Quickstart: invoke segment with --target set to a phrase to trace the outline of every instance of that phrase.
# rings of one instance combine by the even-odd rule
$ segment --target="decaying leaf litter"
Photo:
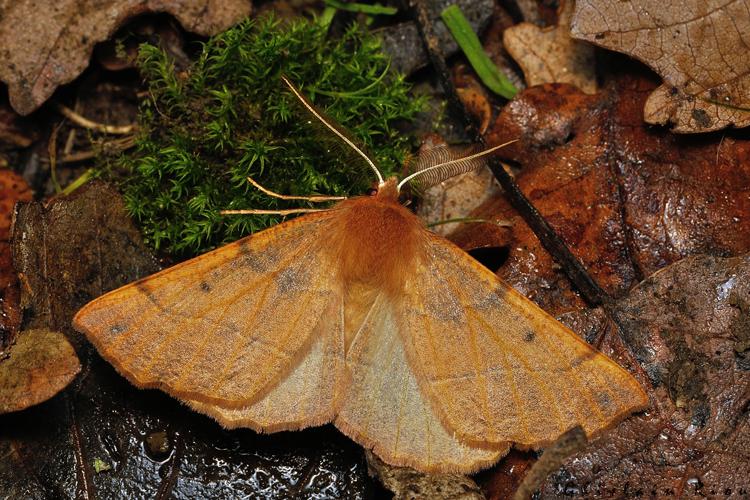
[[[692,254],[739,255],[746,253],[747,167],[747,137],[741,130],[686,139],[642,125],[642,101],[659,82],[652,76],[640,77],[641,69],[635,65],[616,71],[607,68],[605,60],[603,89],[592,102],[576,96],[576,90],[557,86],[537,87],[518,97],[499,118],[494,134],[504,134],[503,125],[514,127],[528,140],[520,142],[512,158],[521,168],[522,189],[534,200],[550,204],[540,209],[614,297],[627,297],[639,293],[635,284],[673,262]],[[729,442],[742,444],[747,438],[746,414],[742,414],[743,396],[742,362],[746,344],[736,320],[748,315],[741,299],[726,299],[737,286],[730,276],[740,272],[736,262],[695,262],[665,284],[678,290],[667,295],[679,315],[699,310],[714,311],[712,323],[724,328],[727,345],[712,352],[695,346],[709,340],[694,341],[682,348],[669,327],[638,325],[632,331],[658,330],[658,335],[643,335],[645,341],[598,327],[591,320],[577,318],[571,311],[584,309],[584,305],[519,219],[511,228],[496,224],[487,231],[497,239],[488,238],[478,226],[465,226],[459,239],[470,249],[474,243],[509,247],[508,260],[498,271],[551,312],[573,320],[574,329],[600,344],[624,365],[639,373],[647,360],[637,356],[644,343],[664,356],[642,373],[644,385],[653,384],[662,370],[675,379],[663,392],[656,388],[653,397],[672,419],[666,424],[661,412],[647,425],[640,416],[613,431],[611,439],[619,443],[628,442],[627,435],[652,436],[651,453],[639,455],[629,452],[647,445],[635,439],[625,449],[608,447],[606,438],[591,444],[591,459],[571,458],[571,464],[592,463],[588,471],[565,466],[543,486],[545,496],[576,494],[583,496],[617,495],[625,480],[620,471],[652,470],[651,456],[659,455],[660,474],[641,479],[642,495],[711,495],[713,491],[742,496],[742,471],[748,468],[740,446],[731,455],[711,453]],[[49,443],[68,439],[84,448],[68,447],[116,466],[120,462],[131,471],[167,455],[162,471],[169,478],[148,491],[180,491],[180,477],[192,477],[180,468],[195,450],[193,438],[179,438],[187,433],[168,431],[165,447],[151,449],[142,461],[127,431],[119,433],[120,449],[94,431],[94,441],[81,440],[93,431],[75,423],[47,438]],[[715,397],[688,381],[728,373],[730,355],[735,356],[739,393],[718,392],[721,403],[738,409],[728,421],[711,420],[715,410],[698,402]],[[116,478],[91,472],[93,458],[76,466],[52,454],[53,467],[67,475],[79,470],[83,481],[71,480],[71,486],[102,494],[104,481],[113,492],[126,473]],[[706,309],[684,305],[695,288],[680,274],[703,276],[703,282],[711,282],[700,269],[710,267],[718,291],[727,290],[727,296],[700,294]],[[478,216],[488,219],[514,220],[511,208],[487,212],[486,207]],[[34,462],[35,452],[24,454],[14,445],[15,455],[25,467]],[[304,475],[318,478],[320,459],[311,459]],[[36,480],[29,491],[45,491],[44,480]],[[138,408],[146,416],[155,409],[146,404]],[[621,299],[621,310],[638,300]],[[478,478],[482,484],[489,485],[488,472]],[[585,107],[590,117],[570,111]],[[96,451],[96,441],[111,443]],[[48,406],[70,412],[54,401]],[[96,388],[96,376],[84,379]],[[101,380],[117,381],[111,372]],[[126,403],[126,413],[138,414]],[[687,315],[689,324],[700,315]],[[182,411],[161,400],[160,405]],[[604,458],[598,445],[609,451]],[[700,330],[692,337],[704,339]],[[652,428],[669,431],[654,434]],[[615,59],[614,68],[625,60]]]

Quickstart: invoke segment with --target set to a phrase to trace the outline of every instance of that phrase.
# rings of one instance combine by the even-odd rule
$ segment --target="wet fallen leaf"
[[[212,0],[180,0],[174,1],[152,0],[65,0],[61,1],[41,0],[0,0],[0,67],[0,80],[8,84],[11,106],[22,115],[31,113],[50,97],[57,87],[74,79],[87,67],[95,44],[107,39],[126,19],[148,12],[167,12],[175,16],[187,30],[204,35],[214,34],[236,23],[250,12],[250,0],[231,0],[219,2]]]
[[[578,0],[571,28],[574,37],[590,41],[603,47],[625,53],[648,64],[664,79],[664,83],[651,94],[644,107],[645,120],[650,123],[659,124],[673,123],[675,132],[685,133],[718,130],[732,125],[742,127],[750,125],[750,59],[747,55],[747,34],[750,30],[750,3],[746,0],[710,0],[686,3],[680,2],[668,3],[649,0],[636,0],[624,3],[607,0]]]
[[[81,343],[80,355],[85,374],[60,395],[41,405],[0,417],[0,490],[10,498],[316,498],[372,498],[383,492],[368,475],[362,449],[329,426],[300,432],[260,435],[247,430],[225,431],[209,418],[198,415],[163,393],[138,390],[116,373],[87,343]],[[27,205],[19,212],[12,245],[20,257],[18,269],[28,275],[29,292],[25,296],[31,320],[65,324],[62,330],[71,335],[70,315],[93,297],[155,271],[155,264],[142,244],[138,232],[124,213],[121,196],[100,184],[92,183],[70,197],[57,200],[46,208],[38,204]],[[95,473],[103,462],[112,468],[105,472]],[[37,264],[42,258],[48,262],[47,272]]]
[[[10,243],[9,242],[11,222],[14,204],[18,201],[27,201],[31,199],[32,193],[28,185],[21,176],[10,170],[0,170],[0,361],[4,356],[5,352],[12,344],[21,324],[20,298],[17,279],[12,263]]]
[[[750,400],[750,366],[743,354],[750,325],[750,256],[728,258],[697,256],[688,258],[661,270],[637,286],[616,305],[616,314],[622,326],[622,339],[639,363],[650,390],[651,408],[644,414],[630,419],[592,443],[583,451],[567,459],[563,467],[548,478],[541,491],[542,498],[650,497],[654,498],[719,497],[746,498],[750,493],[750,422],[747,417]]]
[[[366,455],[369,470],[372,475],[376,476],[385,487],[393,493],[394,500],[481,500],[485,498],[477,484],[470,477],[459,474],[426,474],[407,467],[396,467],[385,463],[371,452],[367,450]]]
[[[67,386],[79,372],[81,367],[75,352],[63,334],[44,329],[22,331],[8,358],[0,361],[0,414],[22,410],[47,400]]]
[[[616,177],[608,167],[607,144],[600,138],[609,115],[598,97],[585,95],[571,85],[549,84],[526,90],[504,108],[489,134],[489,144],[514,139],[521,139],[503,150],[505,156],[519,161],[524,167],[516,179],[522,190],[570,246],[605,290],[617,296],[625,292],[637,281],[623,243],[625,230],[620,213]],[[451,239],[466,249],[477,241],[476,233],[498,236],[495,246],[509,246],[510,253],[507,263],[498,274],[527,296],[538,302],[548,312],[555,314],[583,306],[581,299],[571,291],[568,280],[556,267],[552,258],[542,247],[535,235],[503,197],[495,197],[472,213],[473,217],[505,219],[511,222],[511,235],[506,231],[499,233],[487,224],[464,225]]]
[[[573,0],[565,0],[561,5],[558,18],[558,26],[543,28],[528,22],[520,23],[505,30],[503,37],[503,42],[506,49],[523,70],[528,87],[546,83],[568,83],[576,86],[587,94],[594,94],[597,89],[594,47],[586,43],[575,40],[570,36],[570,23],[574,5]]]

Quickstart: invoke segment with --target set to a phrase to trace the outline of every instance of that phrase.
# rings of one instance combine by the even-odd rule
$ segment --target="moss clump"
[[[286,75],[321,109],[369,149],[386,176],[400,166],[411,141],[393,128],[396,121],[410,119],[422,106],[422,100],[409,95],[409,87],[401,76],[388,72],[388,61],[375,38],[352,26],[341,39],[327,40],[324,26],[303,20],[283,27],[272,18],[255,21],[250,20],[207,41],[197,61],[185,71],[177,72],[166,54],[154,46],[142,45],[138,62],[151,95],[141,108],[141,132],[135,152],[121,157],[112,171],[126,172],[122,185],[128,209],[141,226],[147,242],[155,248],[185,258],[276,223],[278,216],[221,216],[218,210],[244,208],[293,208],[301,204],[272,199],[254,189],[245,179],[250,176],[271,190],[294,195],[325,194],[347,195],[362,193],[374,179],[370,170],[357,163],[344,161],[311,129],[308,118],[300,113],[291,93],[283,85],[279,76]]]

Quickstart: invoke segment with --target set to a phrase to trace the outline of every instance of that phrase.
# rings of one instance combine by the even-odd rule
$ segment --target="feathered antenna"
[[[499,149],[517,141],[516,139],[494,147],[471,153],[476,148],[470,148],[469,152],[463,151],[458,153],[452,150],[446,145],[437,146],[422,153],[418,156],[412,167],[416,171],[400,181],[397,186],[399,190],[407,183],[419,177],[418,185],[422,189],[426,189],[454,176],[462,174],[486,165],[486,157]]]
[[[374,163],[366,153],[335,124],[321,113],[315,107],[295,86],[289,79],[282,75],[281,77],[283,81],[292,92],[305,109],[319,122],[332,132],[352,150],[358,154],[362,158],[363,158],[375,173],[377,177],[379,185],[383,185],[384,181],[383,177]]]

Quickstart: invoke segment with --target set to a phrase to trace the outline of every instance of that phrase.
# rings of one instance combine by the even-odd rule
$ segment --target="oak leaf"
[[[651,94],[644,107],[644,116],[647,123],[660,124],[673,123],[675,132],[684,133],[704,132],[721,129],[731,125],[742,127],[750,125],[750,61],[747,35],[750,31],[750,0],[708,0],[697,2],[663,2],[656,0],[637,0],[626,2],[607,0],[578,0],[571,27],[573,36],[629,55],[649,65],[663,78],[664,83]]]
[[[31,113],[50,97],[57,87],[74,79],[87,67],[94,45],[110,37],[123,22],[132,17],[149,12],[166,12],[175,16],[187,30],[203,35],[213,34],[229,27],[250,13],[250,0],[232,0],[228,1],[202,0],[0,0],[0,80],[8,85],[11,106],[22,115]]]

